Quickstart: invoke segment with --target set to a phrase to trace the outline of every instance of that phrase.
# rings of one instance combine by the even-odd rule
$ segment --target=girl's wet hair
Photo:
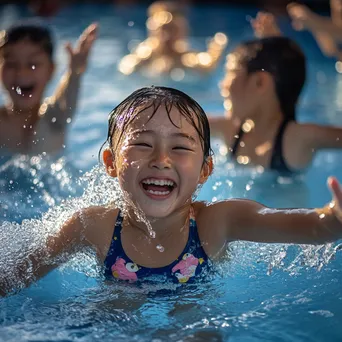
[[[50,30],[39,21],[33,20],[24,20],[26,21],[21,21],[11,26],[6,30],[0,32],[0,50],[6,46],[12,44],[16,43],[23,40],[27,40],[35,44],[39,44],[47,54],[52,61],[53,57],[54,47],[52,37]]]
[[[170,114],[173,107],[177,109],[182,116],[195,128],[200,138],[205,162],[212,153],[210,142],[210,131],[208,119],[202,107],[192,98],[181,91],[172,88],[156,86],[142,88],[135,91],[112,110],[109,116],[109,121],[108,134],[106,142],[109,144],[110,148],[115,149],[113,145],[114,136],[118,143],[125,133],[128,126],[133,122],[136,117],[146,109],[153,108],[152,114],[147,119],[146,123],[152,118],[161,106],[165,107],[167,113],[171,123],[176,127],[178,127],[172,120]]]
[[[284,117],[288,120],[296,120],[296,114],[295,108],[300,94],[304,85],[306,77],[306,58],[300,47],[292,40],[286,37],[277,36],[244,42],[235,50],[238,55],[238,62],[247,69],[247,73],[251,73],[259,71],[265,71],[270,73],[273,77],[275,84],[275,89]]]

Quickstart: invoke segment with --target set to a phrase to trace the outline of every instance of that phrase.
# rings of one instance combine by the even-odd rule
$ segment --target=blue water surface
[[[283,247],[241,243],[232,248],[232,259],[211,281],[199,285],[166,291],[163,286],[137,288],[129,286],[105,283],[98,274],[92,255],[83,255],[67,266],[54,271],[34,285],[18,294],[0,300],[0,341],[261,341],[340,341],[342,337],[342,293],[340,287],[342,276],[340,252],[335,255],[332,249],[314,250],[311,255],[303,254],[298,246]],[[118,60],[129,52],[127,46],[145,38],[145,7],[133,5],[128,7],[100,4],[78,4],[63,9],[56,16],[45,20],[53,28],[58,44],[56,55],[57,69],[55,78],[47,91],[47,95],[51,94],[66,66],[67,57],[62,44],[69,40],[74,42],[88,24],[95,21],[100,24],[100,34],[90,60],[88,70],[84,76],[78,112],[71,124],[63,156],[32,158],[17,156],[0,165],[0,221],[15,221],[19,223],[24,219],[37,218],[48,209],[60,204],[61,200],[80,195],[82,191],[78,178],[98,163],[98,152],[107,135],[107,116],[111,109],[135,89],[148,85],[165,85],[179,88],[198,100],[205,110],[216,115],[222,115],[223,109],[217,82],[223,77],[224,58],[216,71],[206,76],[188,74],[180,81],[158,77],[148,79],[138,74],[127,77],[117,71]],[[199,195],[199,199],[215,201],[231,197],[247,197],[275,207],[322,206],[331,199],[326,186],[326,177],[332,174],[342,179],[341,161],[342,155],[340,151],[325,151],[318,154],[313,164],[301,178],[288,180],[271,173],[260,173],[257,168],[247,169],[232,164],[222,152],[222,142],[212,139],[216,157],[216,170]],[[336,73],[333,59],[327,59],[322,55],[310,34],[293,32],[287,18],[279,18],[282,31],[300,43],[308,58],[308,80],[298,108],[299,121],[342,125],[342,75]],[[199,6],[191,8],[189,16],[191,26],[190,41],[195,49],[205,49],[206,40],[217,31],[223,31],[230,37],[227,52],[242,40],[252,38],[252,31],[247,20],[257,12],[255,8],[227,6]],[[23,7],[9,5],[0,7],[0,30],[16,20],[32,15]],[[20,240],[20,225],[17,233]]]

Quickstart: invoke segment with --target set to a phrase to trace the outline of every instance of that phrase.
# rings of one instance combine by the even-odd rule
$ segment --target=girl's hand
[[[73,49],[70,43],[67,43],[65,47],[69,56],[69,67],[71,72],[75,72],[77,74],[82,74],[86,70],[88,57],[93,44],[97,37],[98,28],[98,24],[93,23],[84,30],[79,39],[75,48]]]
[[[314,29],[316,20],[319,16],[315,15],[315,13],[310,10],[307,6],[298,4],[296,3],[291,3],[287,5],[287,11],[292,20],[292,25],[294,29],[299,31],[303,30],[307,28],[310,29]]]
[[[338,220],[342,223],[342,190],[340,184],[336,178],[334,177],[329,177],[327,181],[328,185],[329,188],[332,194],[333,199],[330,205],[331,208],[334,213],[334,214]]]

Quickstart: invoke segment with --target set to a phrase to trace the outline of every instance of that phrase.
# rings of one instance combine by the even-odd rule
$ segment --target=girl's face
[[[0,78],[4,87],[7,91],[15,107],[19,109],[26,110],[30,109],[40,104],[46,86],[52,75],[54,67],[48,55],[39,44],[32,43],[28,40],[22,40],[15,43],[7,45],[2,49],[0,59]]]
[[[225,109],[232,112],[235,117],[239,117],[241,120],[251,117],[256,104],[256,94],[255,81],[253,75],[248,75],[246,68],[241,65],[234,54],[227,55],[226,71],[225,78],[220,82],[221,95],[223,96],[224,100]]]
[[[147,217],[166,217],[191,201],[191,197],[199,183],[205,182],[211,171],[211,166],[204,162],[202,146],[198,134],[195,129],[179,112],[176,108],[172,108],[170,115],[173,124],[169,118],[165,108],[162,104],[152,118],[148,121],[153,112],[151,108],[144,110],[129,126],[126,133],[117,146],[113,164],[120,186],[129,197],[131,201],[141,209]]]

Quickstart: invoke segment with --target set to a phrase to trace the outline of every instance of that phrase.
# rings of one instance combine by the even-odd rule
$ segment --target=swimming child
[[[222,33],[218,33],[212,38],[208,44],[207,51],[203,52],[190,51],[186,37],[188,34],[188,23],[184,13],[184,6],[180,2],[164,1],[156,1],[148,8],[148,19],[146,23],[148,34],[148,38],[139,44],[135,50],[130,54],[123,57],[118,66],[120,72],[127,75],[142,68],[152,75],[158,74],[169,73],[176,68],[186,68],[195,69],[201,71],[210,71],[214,69],[219,61],[223,51],[228,41],[226,35]]]
[[[273,15],[260,13],[252,24],[257,31],[258,37],[262,32],[263,38],[243,42],[227,56],[226,73],[220,85],[226,111],[223,117],[209,117],[212,135],[221,137],[226,143],[233,158],[240,164],[258,165],[287,174],[303,170],[310,164],[316,152],[323,148],[342,148],[342,128],[322,126],[311,123],[298,123],[296,119],[296,106],[306,78],[306,58],[299,46],[292,40],[280,35],[280,30],[274,27],[276,23]]]
[[[83,248],[93,248],[104,267],[105,276],[130,282],[141,281],[157,276],[178,283],[186,283],[194,281],[214,264],[224,260],[228,244],[235,240],[243,240],[270,243],[322,244],[342,238],[342,191],[336,178],[329,178],[328,184],[333,196],[333,202],[323,208],[313,209],[270,209],[259,203],[242,199],[232,199],[214,203],[192,201],[194,191],[206,181],[213,171],[209,124],[205,113],[199,104],[189,96],[175,89],[163,87],[147,87],[135,91],[116,107],[109,115],[108,146],[103,152],[103,159],[108,175],[117,179],[124,198],[124,206],[113,203],[106,206],[96,206],[80,210],[64,223],[58,233],[50,236],[45,247],[31,253],[26,259],[22,257],[6,272],[0,271],[0,290],[3,295],[8,294],[21,281],[28,285],[59,265],[64,260]],[[5,260],[1,260],[1,265],[8,265]]]
[[[55,67],[53,59],[53,53],[54,47],[50,30],[37,22],[25,21],[19,23],[0,33],[0,77],[2,85],[7,94],[6,105],[0,108],[0,142],[1,156],[17,154],[25,154],[54,153],[60,151],[64,143],[67,124],[71,121],[76,109],[81,79],[86,69],[89,54],[97,34],[97,24],[92,24],[82,33],[75,48],[68,42],[66,49],[69,59],[68,67],[53,96],[43,101],[44,91],[53,74]]]

